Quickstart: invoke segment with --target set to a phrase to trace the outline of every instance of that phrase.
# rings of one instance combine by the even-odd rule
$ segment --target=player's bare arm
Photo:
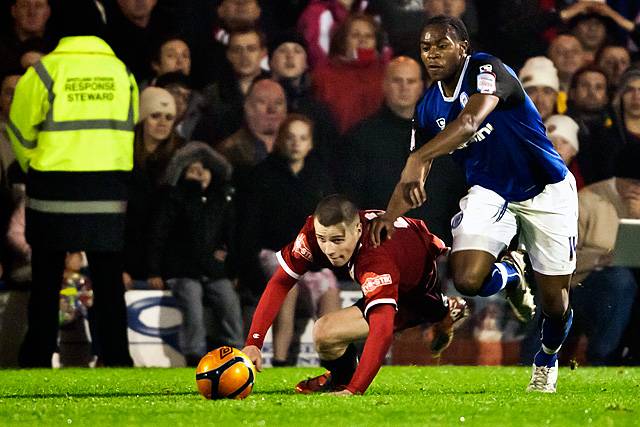
[[[406,171],[410,171],[412,168],[405,167],[400,179],[395,188],[387,208],[385,214],[377,218],[372,222],[369,235],[372,242],[377,248],[384,240],[392,238],[395,229],[393,225],[396,219],[411,209],[418,207],[426,200],[426,193],[424,189],[424,185],[417,185],[418,182],[424,183],[429,173],[432,162],[428,162],[423,165],[416,165],[416,169],[419,169],[420,176],[417,179],[405,174]],[[418,161],[418,159],[409,157],[409,160]]]
[[[391,237],[394,231],[393,224],[396,218],[404,214],[409,210],[421,206],[426,200],[427,196],[424,187],[432,162],[435,158],[448,154],[464,145],[472,138],[486,118],[496,107],[499,101],[497,96],[485,94],[473,94],[467,104],[458,117],[427,143],[411,155],[409,157],[387,207],[385,214],[373,221],[370,231],[371,241],[377,246],[383,242],[383,234],[386,233],[387,238]]]
[[[471,96],[465,107],[454,121],[450,123],[440,132],[427,143],[415,152],[410,155],[405,168],[409,167],[416,168],[429,162],[440,156],[448,154],[463,146],[473,137],[487,117],[496,107],[499,101],[498,97],[494,95],[476,93]],[[407,172],[407,176],[417,176],[416,170]],[[412,160],[413,157],[417,158],[419,161]]]

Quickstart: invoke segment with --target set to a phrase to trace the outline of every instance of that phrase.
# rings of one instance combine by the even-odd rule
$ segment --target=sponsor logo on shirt
[[[471,142],[478,142],[484,140],[488,135],[492,133],[494,129],[490,123],[487,123],[487,124],[477,131],[471,139]]]
[[[297,237],[295,241],[293,251],[293,255],[299,258],[303,258],[310,262],[313,262],[313,258],[312,253],[307,243],[305,235],[301,233]]]
[[[476,142],[483,141],[487,136],[493,132],[494,128],[490,123],[488,123],[477,131],[468,141],[457,148],[457,149],[461,149],[466,148],[470,144]]]
[[[363,275],[364,282],[361,284],[362,292],[366,295],[370,294],[378,288],[384,286],[392,284],[392,279],[390,274],[386,274],[378,275],[372,272],[368,272]]]
[[[479,92],[483,94],[496,94],[496,75],[490,72],[482,72],[477,75],[477,87]]]
[[[440,129],[441,130],[443,130],[445,128],[446,124],[446,122],[445,118],[441,117],[436,120],[436,123]]]

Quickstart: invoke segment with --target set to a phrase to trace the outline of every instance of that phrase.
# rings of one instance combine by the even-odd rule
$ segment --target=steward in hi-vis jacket
[[[51,356],[56,346],[58,326],[58,293],[67,252],[86,251],[94,290],[95,333],[101,360],[106,365],[131,365],[126,334],[126,309],[121,274],[128,178],[133,166],[133,130],[138,114],[138,90],[134,77],[103,40],[96,36],[63,37],[54,50],[26,72],[17,85],[8,123],[8,131],[18,162],[27,175],[26,194],[26,237],[32,248],[33,287],[29,307],[29,329],[20,353],[20,363],[24,366],[50,366]]]

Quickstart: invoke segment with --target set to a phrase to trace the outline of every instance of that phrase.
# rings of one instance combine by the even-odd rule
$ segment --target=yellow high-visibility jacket
[[[26,235],[30,244],[50,249],[67,251],[86,250],[117,251],[122,250],[129,174],[133,167],[134,128],[138,115],[138,90],[134,77],[114,54],[106,42],[95,36],[64,37],[53,52],[44,57],[21,77],[16,88],[7,126],[8,133],[18,161],[27,174],[26,199]]]
[[[8,132],[18,160],[24,171],[30,168],[40,171],[88,171],[131,170],[133,166],[133,131],[138,115],[138,90],[134,77],[103,40],[94,36],[63,37],[56,49],[27,71],[17,84],[8,124]]]

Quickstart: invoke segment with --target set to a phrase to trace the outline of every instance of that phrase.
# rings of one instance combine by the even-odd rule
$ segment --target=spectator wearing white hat
[[[551,116],[544,122],[547,130],[547,135],[552,142],[555,148],[576,179],[576,185],[578,190],[584,186],[584,180],[576,157],[580,149],[579,138],[579,125],[570,116],[557,114]]]
[[[176,104],[174,98],[167,90],[157,87],[148,87],[140,93],[140,120],[135,128],[134,153],[134,167],[132,175],[125,231],[125,272],[123,276],[124,283],[128,288],[137,287],[147,287],[144,283],[137,281],[146,281],[148,276],[146,269],[146,250],[150,220],[159,200],[160,181],[169,162],[177,149],[183,146],[186,142],[175,133]],[[148,285],[154,287],[153,282]]]
[[[577,154],[579,150],[578,132],[579,126],[573,119],[568,116],[556,114],[551,116],[544,122],[547,129],[547,135],[562,158],[566,165],[570,164]]]
[[[148,87],[140,93],[140,120],[136,127],[136,136],[134,146],[135,167],[149,170],[154,176],[154,180],[159,179],[164,170],[155,170],[155,168],[164,169],[174,151],[180,146],[184,145],[184,141],[175,133],[175,124],[177,108],[174,96],[165,89],[157,87]]]
[[[557,71],[552,61],[544,56],[536,56],[528,59],[518,75],[523,87],[533,102],[541,116],[543,121],[558,111],[558,106],[559,80]]]

